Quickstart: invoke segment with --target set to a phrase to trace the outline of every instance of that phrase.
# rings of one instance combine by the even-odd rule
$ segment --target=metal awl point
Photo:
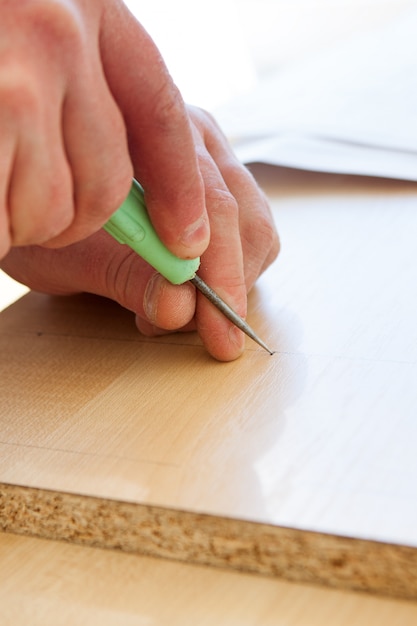
[[[275,354],[256,334],[251,327],[247,324],[245,320],[238,315],[227,303],[196,274],[193,278],[189,279],[202,294],[236,326],[271,355]]]

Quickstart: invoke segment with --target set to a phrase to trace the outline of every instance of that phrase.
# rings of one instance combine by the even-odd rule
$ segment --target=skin
[[[251,175],[236,159],[215,121],[201,109],[186,107],[151,39],[121,2],[111,0],[0,0],[0,256],[2,269],[30,288],[57,295],[85,291],[109,297],[135,313],[138,330],[147,335],[197,329],[209,353],[221,361],[236,359],[243,350],[244,336],[188,284],[173,287],[125,246],[120,246],[100,228],[127,196],[133,174],[143,185],[150,217],[163,242],[177,255],[186,259],[201,256],[200,276],[244,317],[248,289],[278,254],[279,242],[267,202]]]

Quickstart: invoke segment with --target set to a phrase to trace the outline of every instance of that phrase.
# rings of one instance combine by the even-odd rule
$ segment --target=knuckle
[[[61,179],[50,176],[47,181],[43,181],[41,194],[39,191],[35,194],[27,190],[25,194],[19,196],[11,207],[11,224],[12,240],[14,245],[21,245],[42,244],[47,242],[60,234],[70,226],[74,216],[72,202],[70,196],[65,192],[66,188]],[[28,196],[30,199],[30,219],[27,219]]]
[[[105,203],[105,207],[106,213],[111,215],[114,211],[118,209],[126,199],[128,195],[131,185],[132,180],[130,176],[127,178],[119,178],[114,181],[110,188],[106,188]]]
[[[278,240],[273,222],[269,217],[262,213],[257,219],[257,228],[259,232],[259,238],[265,243],[265,248],[269,250],[275,246]]]
[[[278,256],[280,249],[280,241],[271,215],[267,211],[260,209],[252,213],[250,220],[244,222],[241,226],[241,231],[242,247],[244,251],[245,278],[248,291],[250,289],[257,278]]]
[[[280,252],[281,246],[280,237],[279,239],[278,233],[274,232],[273,237],[272,243],[270,248],[270,252],[268,256],[268,260],[271,264],[278,256]]]
[[[210,206],[211,212],[214,212],[219,215],[223,214],[229,216],[235,216],[239,213],[239,209],[237,200],[229,190],[227,189],[216,187],[210,187],[206,193],[206,201]]]
[[[124,201],[127,197],[132,184],[133,174],[133,168],[125,143],[118,148],[112,149],[112,157],[116,156],[114,161],[105,164],[103,178],[101,171],[98,183],[100,190],[100,196],[104,189],[105,202],[110,212],[114,212]]]
[[[264,201],[265,199],[264,207],[267,207],[261,213],[259,219],[259,228],[261,240],[265,242],[265,248],[270,264],[277,257],[280,251],[281,244],[275,224],[274,219],[265,195],[264,196]]]
[[[164,78],[162,85],[153,97],[152,118],[153,125],[157,126],[163,130],[172,126],[175,120],[179,118],[186,119],[186,112],[181,93],[172,80],[168,73]]]
[[[208,129],[212,130],[214,129],[217,131],[219,128],[218,124],[214,116],[208,111],[204,109],[194,105],[187,105],[187,109],[194,123],[203,131]]]
[[[68,173],[62,167],[62,170],[53,172],[52,169],[47,175],[47,183],[45,187],[44,205],[48,215],[48,227],[52,234],[56,234],[66,229],[72,222],[74,215],[74,209],[72,195],[72,191]]]
[[[278,254],[279,248],[279,240],[272,222],[263,213],[257,212],[253,217],[245,226],[245,229],[242,236],[250,247],[256,251],[261,252],[266,255],[270,255],[273,250]]]
[[[46,202],[46,206],[49,207],[48,214],[47,235],[48,239],[51,239],[70,227],[74,217],[74,209],[72,200],[70,196],[63,193],[61,187],[56,181],[52,181],[48,191]]]
[[[83,45],[83,29],[79,18],[71,3],[48,0],[38,0],[34,2],[24,1],[14,11],[19,21],[19,32],[13,30],[0,47],[0,89],[1,115],[3,120],[21,121],[26,118],[30,119],[44,108],[46,71],[52,71],[53,63],[64,60],[66,64],[74,65],[74,58]]]
[[[64,49],[70,44],[72,53],[77,49],[75,45],[81,43],[83,30],[81,26],[81,21],[73,3],[63,2],[57,2],[54,0],[39,0],[29,5],[28,10],[28,18],[32,30],[49,50],[59,51]]]
[[[120,207],[127,197],[132,183],[132,174],[129,169],[122,171],[111,172],[108,176],[99,177],[96,181],[82,187],[76,202],[76,208],[77,214],[88,216],[94,220],[99,219],[103,222]]]
[[[24,119],[32,122],[37,119],[42,105],[40,94],[33,83],[25,68],[16,63],[13,68],[9,68],[8,77],[0,77],[0,94],[2,119],[10,124],[15,123],[21,123]]]

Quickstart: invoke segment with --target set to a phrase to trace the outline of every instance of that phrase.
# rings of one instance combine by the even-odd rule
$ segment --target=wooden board
[[[0,313],[1,377],[0,525],[3,530],[98,545],[337,586],[409,597],[417,597],[417,384],[417,317],[416,186],[411,184],[275,170],[273,180],[257,172],[272,201],[283,244],[281,257],[259,282],[250,297],[249,322],[277,352],[272,358],[248,340],[243,358],[225,365],[209,359],[195,335],[176,335],[150,340],[137,335],[131,315],[101,298],[82,296],[61,299],[30,293]]]
[[[0,532],[0,598],[2,626],[98,626],[140,626],[151,624],[162,626],[276,626],[352,626],[390,626],[397,624],[404,626],[415,626],[417,619],[417,603],[325,588],[319,586],[296,584],[274,578],[246,574],[123,553],[115,550],[103,550]]]

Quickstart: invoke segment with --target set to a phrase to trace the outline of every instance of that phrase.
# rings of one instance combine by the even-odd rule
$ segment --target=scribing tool
[[[168,250],[159,238],[151,222],[147,211],[142,186],[134,179],[127,198],[121,206],[112,216],[104,226],[105,230],[121,244],[126,244],[145,260],[169,281],[173,284],[182,284],[188,280],[234,324],[263,348],[272,355],[273,351],[259,338],[248,324],[223,300],[196,273],[200,264],[199,258],[185,260],[177,257]]]

